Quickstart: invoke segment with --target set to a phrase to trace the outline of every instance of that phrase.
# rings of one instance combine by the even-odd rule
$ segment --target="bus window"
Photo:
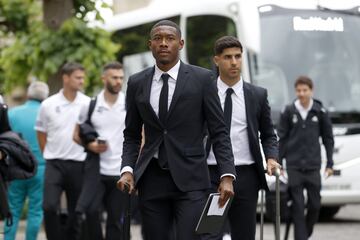
[[[151,22],[139,26],[131,27],[133,28],[122,29],[115,32],[112,37],[113,41],[120,44],[121,48],[117,54],[117,58],[121,63],[124,57],[130,55],[141,53],[149,51],[148,44],[150,30],[155,23],[161,20],[161,19]],[[175,22],[179,25],[179,15],[168,19]]]
[[[213,49],[214,43],[219,37],[227,35],[236,36],[236,30],[235,23],[230,19],[226,17],[214,15],[202,15],[200,16],[189,17],[187,20],[187,38],[185,44],[187,47],[187,54],[188,60],[190,64],[198,65],[207,68],[213,68],[213,63],[212,59],[213,55]]]

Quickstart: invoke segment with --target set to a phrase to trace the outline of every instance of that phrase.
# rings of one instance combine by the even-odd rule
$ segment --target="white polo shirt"
[[[42,102],[36,121],[35,130],[46,133],[47,135],[46,143],[43,155],[46,160],[56,159],[80,161],[84,161],[86,156],[83,147],[82,147],[73,141],[73,132],[79,116],[81,108],[90,102],[90,98],[82,93],[78,91],[76,98],[71,102],[67,100],[63,94],[63,90],[60,90],[59,93],[55,94]]]
[[[125,118],[126,114],[125,103],[125,96],[121,91],[115,104],[111,107],[105,102],[104,95],[104,89],[98,96],[94,111],[91,117],[91,121],[95,129],[101,138],[107,140],[108,146],[108,150],[100,154],[100,174],[110,176],[119,176],[121,167],[122,160],[121,155],[122,155],[123,139],[123,133],[125,126]],[[78,124],[85,122],[87,118],[89,107],[89,103],[83,107],[79,116]]]

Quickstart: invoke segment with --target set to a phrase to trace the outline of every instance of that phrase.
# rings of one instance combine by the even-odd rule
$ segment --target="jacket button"
[[[164,130],[163,134],[164,133],[165,136],[167,134],[167,130]]]

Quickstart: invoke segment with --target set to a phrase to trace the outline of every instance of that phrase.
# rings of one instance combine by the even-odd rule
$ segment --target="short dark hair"
[[[294,85],[295,87],[295,88],[299,85],[306,85],[311,89],[313,89],[313,82],[309,77],[305,76],[299,76],[296,80]]]
[[[108,70],[110,69],[114,69],[118,70],[123,69],[123,65],[119,62],[115,61],[111,62],[110,62],[104,65],[103,69],[103,73],[104,73]]]
[[[85,68],[79,63],[73,62],[70,62],[66,63],[62,66],[61,71],[61,75],[68,75],[68,76],[72,74],[74,71],[78,70],[85,71]]]
[[[223,49],[232,48],[240,48],[240,49],[242,53],[243,49],[242,45],[239,40],[235,37],[231,36],[224,36],[216,40],[214,47],[214,53],[215,55],[219,55],[225,50]]]
[[[181,31],[179,25],[174,22],[170,20],[164,19],[166,20],[162,20],[153,25],[152,29],[151,27],[150,36],[151,36],[154,29],[160,26],[169,26],[175,28],[177,33],[178,33],[178,34],[181,39]]]

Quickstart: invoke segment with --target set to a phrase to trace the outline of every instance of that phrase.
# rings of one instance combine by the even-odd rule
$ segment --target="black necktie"
[[[163,84],[160,95],[159,102],[159,115],[158,115],[161,122],[165,125],[166,121],[167,114],[168,110],[168,82],[169,76],[167,73],[163,73],[161,77],[162,81],[163,79]]]
[[[232,100],[231,96],[234,92],[235,91],[231,88],[228,88],[226,91],[226,95],[224,109],[224,116],[226,125],[230,133],[231,126],[232,112]]]
[[[164,126],[166,126],[166,120],[168,109],[168,82],[169,76],[167,73],[163,73],[165,74],[162,74],[161,79],[163,80],[163,84],[160,95],[159,102],[159,119]],[[158,162],[161,168],[166,169],[168,168],[166,149],[164,145],[164,142],[162,142],[159,147],[159,151]],[[164,135],[166,131],[166,129],[165,128],[164,131]]]

